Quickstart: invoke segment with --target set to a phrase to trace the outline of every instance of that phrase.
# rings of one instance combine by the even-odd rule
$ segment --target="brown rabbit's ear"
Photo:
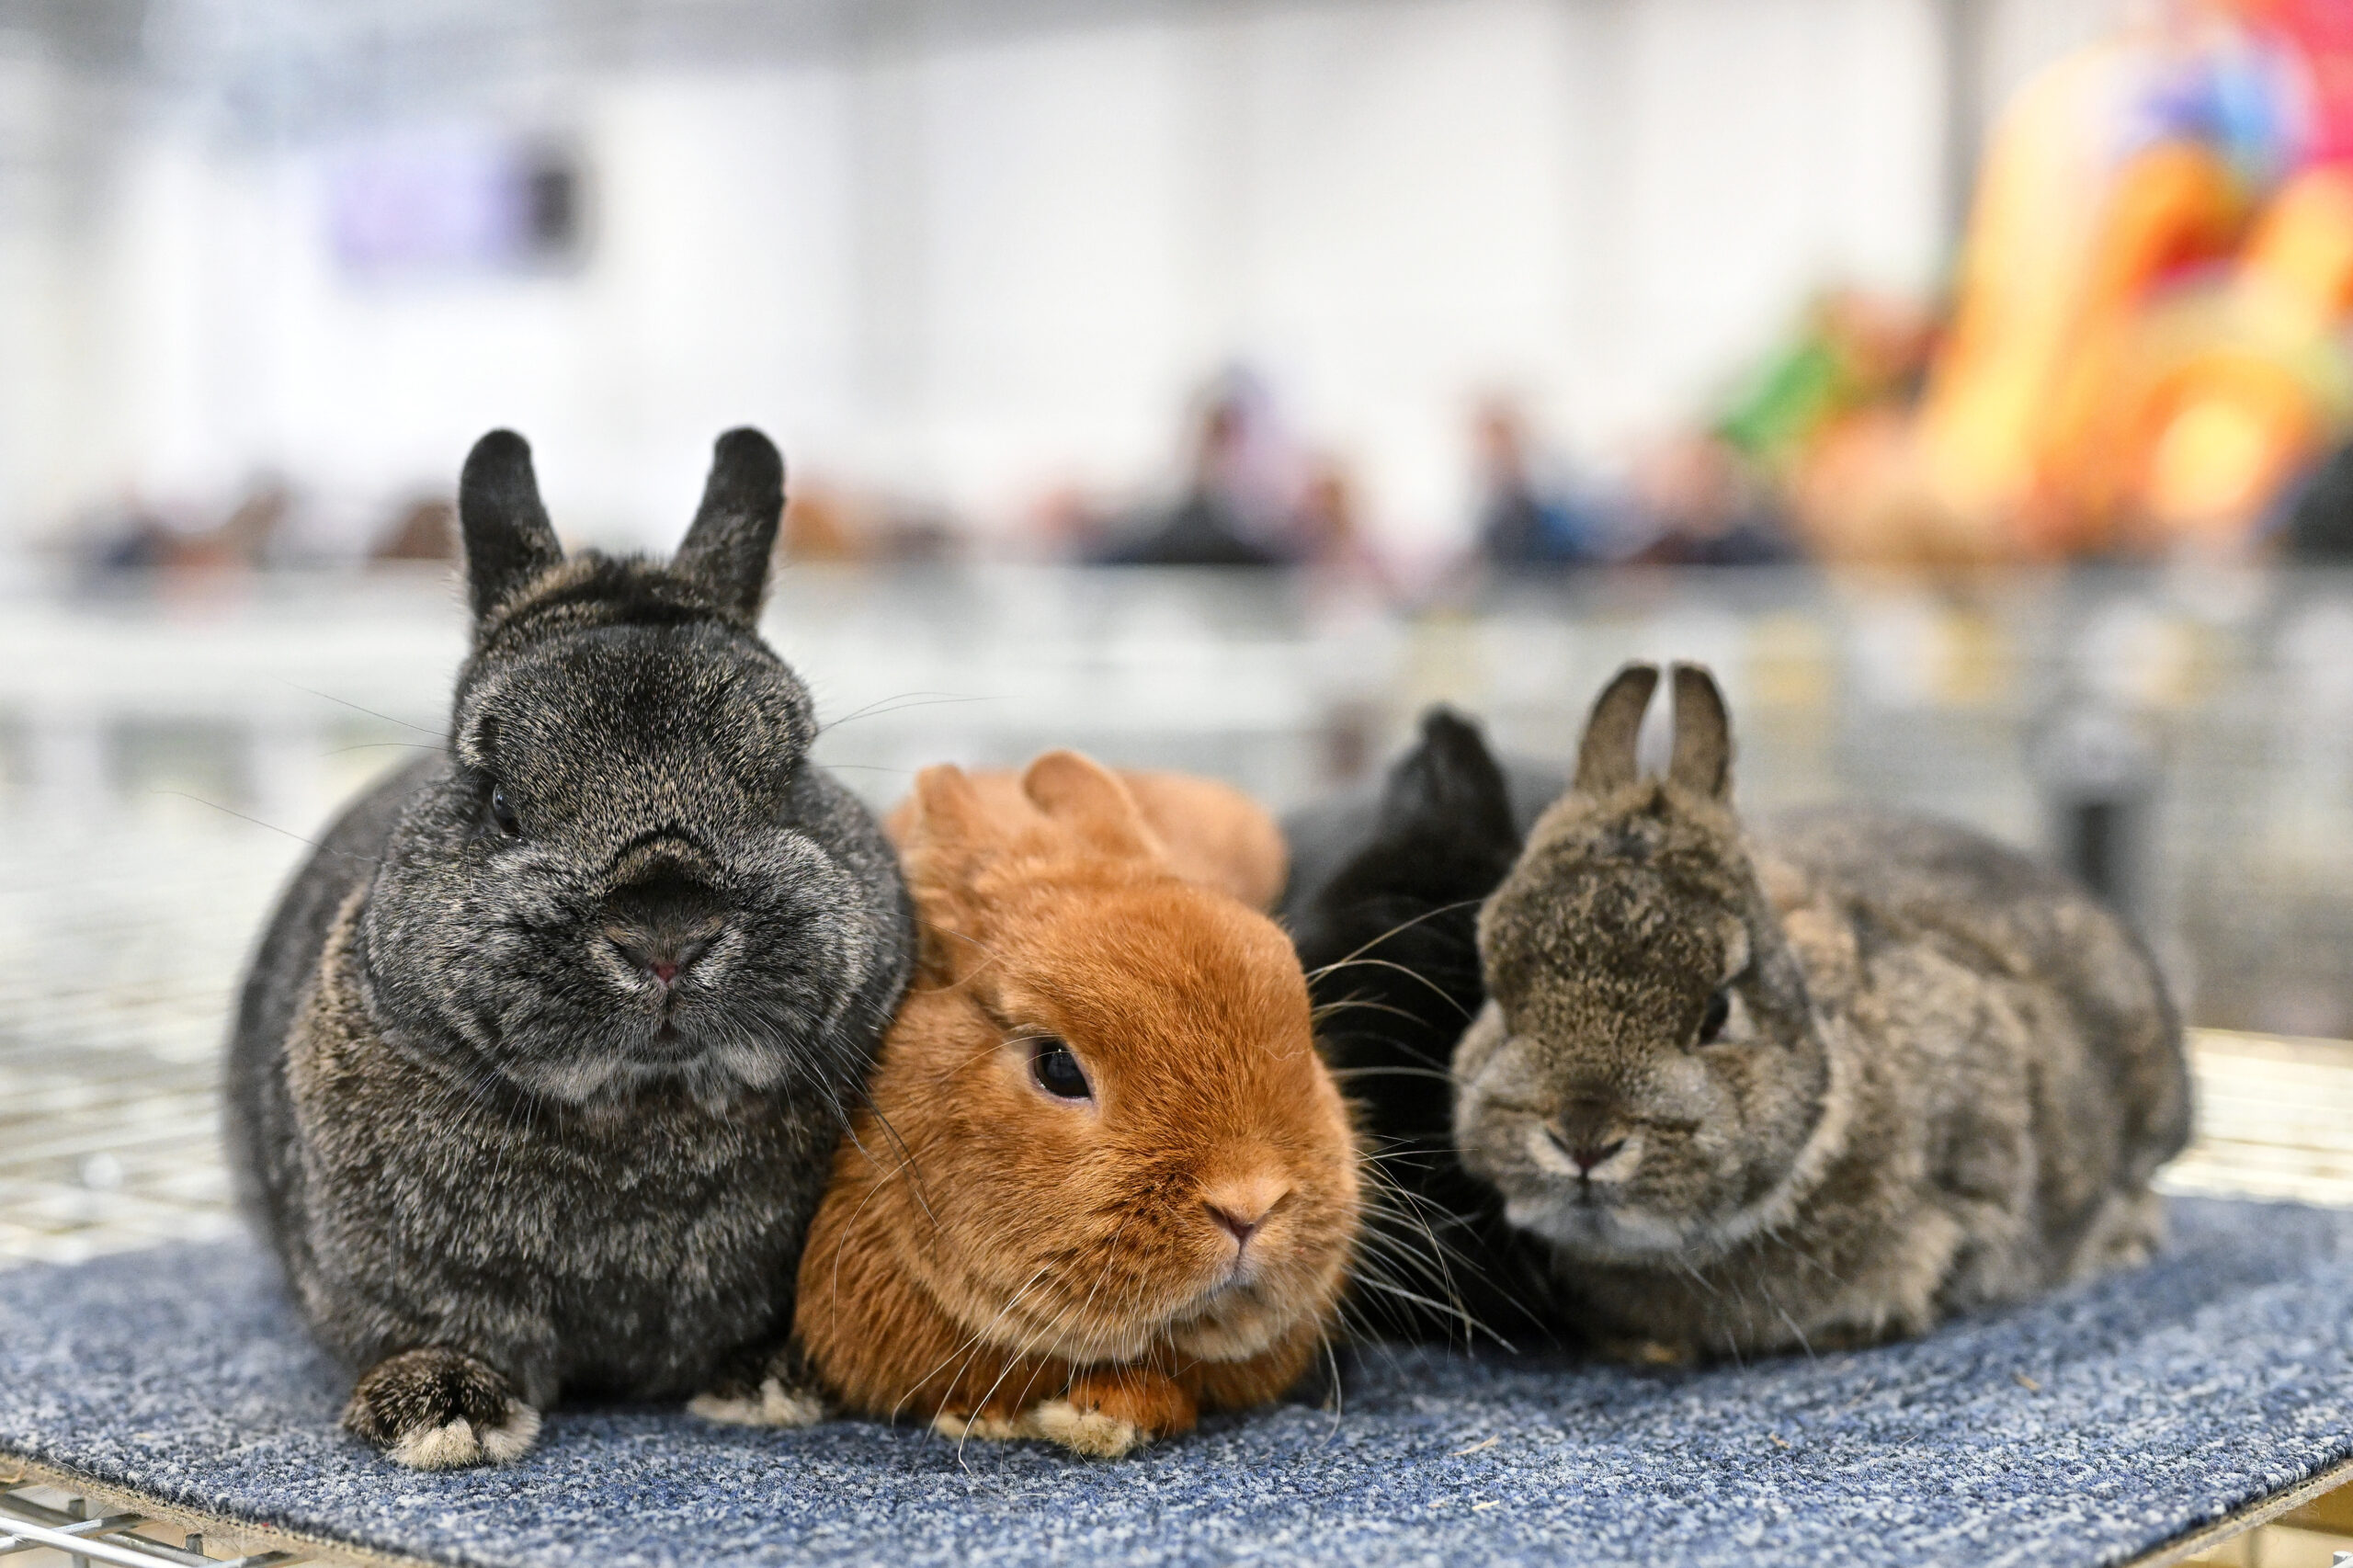
[[[1636,747],[1643,717],[1660,676],[1655,665],[1635,663],[1623,666],[1597,699],[1580,745],[1572,788],[1581,794],[1598,795],[1634,783],[1640,777]]]
[[[1677,663],[1673,668],[1674,716],[1675,733],[1668,776],[1672,782],[1711,800],[1723,800],[1730,794],[1732,746],[1728,711],[1720,689],[1705,666]]]
[[[1066,749],[1041,754],[1022,774],[1022,790],[1031,803],[1048,817],[1078,832],[1095,846],[1113,854],[1158,858],[1163,848],[1147,824],[1132,793],[1115,774],[1084,755]]]

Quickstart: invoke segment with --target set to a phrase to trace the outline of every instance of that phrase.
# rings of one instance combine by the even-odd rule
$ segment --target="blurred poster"
[[[563,142],[499,131],[452,128],[379,139],[347,148],[330,159],[325,172],[329,239],[336,263],[346,273],[372,278],[527,272],[560,268],[576,260],[583,247],[583,178],[577,151]]]

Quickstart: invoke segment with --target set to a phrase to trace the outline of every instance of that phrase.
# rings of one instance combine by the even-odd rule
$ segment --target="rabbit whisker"
[[[1342,968],[1377,968],[1393,971],[1426,987],[1443,1000],[1468,1022],[1474,1014],[1435,981],[1418,971],[1391,960],[1365,958],[1349,958],[1323,967],[1309,975],[1311,983]]]
[[[1319,1005],[1311,1010],[1311,1024],[1319,1027],[1333,1017],[1351,1009],[1384,1013],[1405,1020],[1409,1023],[1419,1024],[1421,1019],[1411,1011],[1394,1005],[1357,997],[1336,999]]]
[[[1435,906],[1392,926],[1369,939],[1343,958],[1308,972],[1311,983],[1324,974],[1355,960],[1371,948],[1424,922],[1465,908],[1474,908],[1484,902],[1484,898],[1472,898]]]
[[[885,1417],[893,1421],[908,1401],[915,1396],[925,1385],[945,1369],[961,1355],[965,1360],[951,1381],[951,1385],[960,1384],[984,1341],[987,1334],[1051,1267],[1051,1263],[1040,1267],[1011,1297],[990,1323],[970,1332],[967,1337],[930,1369],[915,1380]]]
[[[404,748],[440,752],[449,756],[449,750],[447,746],[425,743],[381,741],[368,743],[360,743],[330,749],[318,755],[323,757],[336,756],[365,749]]]
[[[157,789],[153,793],[163,796],[183,799],[212,809],[237,819],[294,839],[322,852],[335,854],[338,858],[372,867],[381,864],[379,858],[328,850],[324,842],[230,808],[218,802],[181,791]]]
[[[271,676],[281,684],[317,698],[419,733],[443,735],[442,730],[415,723],[363,706],[335,695],[306,687],[283,676]]]
[[[820,722],[817,733],[821,735],[860,718],[877,717],[926,706],[1000,700],[987,696],[919,690],[875,699],[839,717]]]

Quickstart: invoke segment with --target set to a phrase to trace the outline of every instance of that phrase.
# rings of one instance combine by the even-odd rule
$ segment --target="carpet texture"
[[[2177,1199],[2174,1247],[2154,1267],[1893,1348],[1656,1375],[1559,1361],[1373,1349],[1362,1357],[1340,1414],[1294,1407],[1226,1419],[1125,1462],[1090,1464],[1034,1445],[954,1445],[926,1431],[840,1421],[799,1433],[715,1428],[667,1409],[560,1411],[528,1460],[498,1471],[418,1476],[385,1463],[335,1429],[347,1381],[310,1346],[282,1303],[269,1266],[244,1243],[182,1247],[0,1275],[0,1447],[171,1503],[449,1563],[512,1564],[1196,1562],[1713,1564],[2094,1564],[2123,1561],[2310,1477],[2353,1452],[2353,1212]]]

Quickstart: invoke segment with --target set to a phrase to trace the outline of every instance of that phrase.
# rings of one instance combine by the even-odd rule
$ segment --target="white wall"
[[[446,483],[472,436],[505,422],[532,437],[559,522],[588,535],[670,538],[689,506],[710,436],[745,418],[769,426],[799,466],[938,497],[1002,527],[1047,483],[1117,484],[1169,470],[1185,398],[1218,364],[1239,358],[1265,370],[1302,432],[1359,465],[1381,527],[1427,542],[1460,527],[1467,401],[1489,386],[1520,390],[1580,452],[1601,459],[1684,415],[1776,336],[1814,287],[1839,279],[1919,290],[1942,261],[1938,0],[1393,0],[1377,5],[1247,4],[940,47],[880,47],[850,62],[597,76],[534,96],[537,126],[578,135],[594,181],[594,250],[574,277],[376,284],[339,275],[325,250],[320,176],[326,146],[244,152],[191,124],[142,123],[107,165],[101,216],[73,235],[6,235],[0,268],[41,301],[4,317],[25,352],[0,354],[0,412],[40,408],[37,439],[0,435],[0,536],[23,535],[128,483],[153,498],[212,502],[264,465],[293,474],[355,531],[411,486]],[[2001,28],[2005,72],[2041,32]]]

